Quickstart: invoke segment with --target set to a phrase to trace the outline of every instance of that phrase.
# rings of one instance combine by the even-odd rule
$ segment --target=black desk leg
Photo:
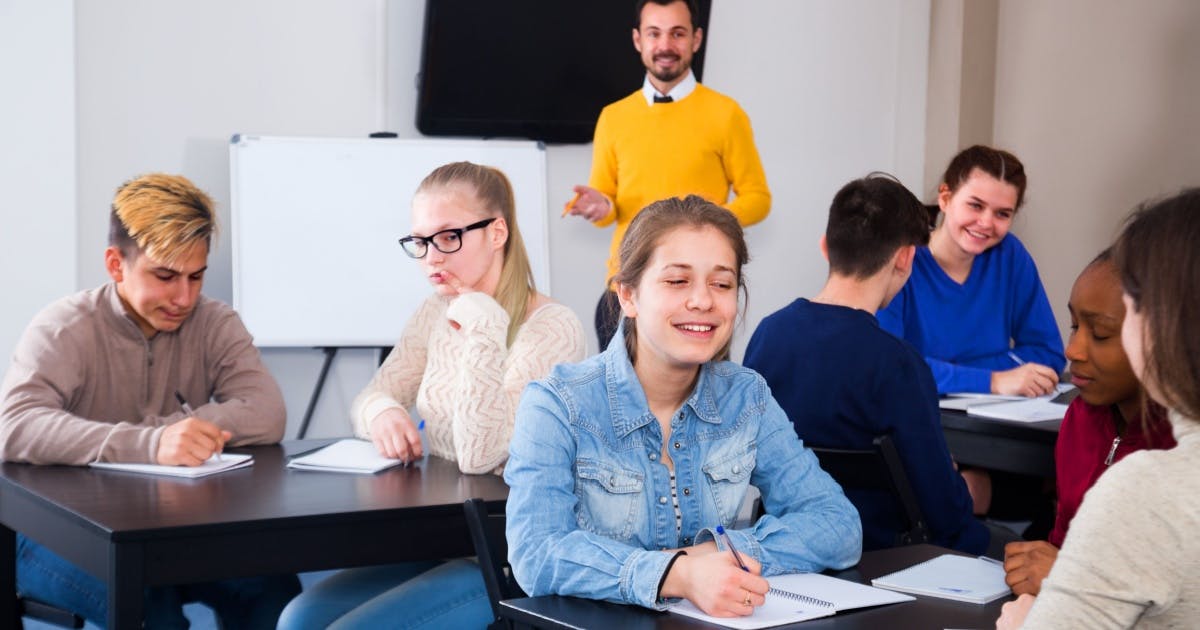
[[[338,351],[338,347],[323,347],[324,356],[324,361],[299,428],[296,439],[304,439],[313,415],[322,390],[332,363]]]
[[[16,577],[15,561],[16,557],[16,535],[14,531],[6,526],[0,525],[0,620],[9,618],[10,622],[0,623],[1,627],[22,628],[17,606]]]
[[[113,543],[110,547],[110,558],[108,574],[108,605],[107,628],[116,630],[137,629],[142,627],[145,583],[144,576],[144,551],[141,545]]]

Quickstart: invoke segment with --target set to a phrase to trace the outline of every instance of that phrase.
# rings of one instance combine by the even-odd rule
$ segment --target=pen
[[[734,546],[729,536],[725,530],[720,524],[716,528],[717,534],[722,538],[728,548],[732,553],[737,563],[743,571],[749,572],[748,568],[744,563],[740,555]]]
[[[1009,350],[1008,355],[1018,366],[1022,366],[1027,363],[1023,360],[1013,352]]]
[[[423,419],[419,421],[418,428],[422,449],[422,461],[426,461],[428,454],[425,436],[425,420]]]
[[[580,197],[581,193],[577,192],[571,200],[566,204],[565,204],[563,212],[560,218],[564,217],[568,214]]]
[[[175,397],[180,404],[182,411],[190,417],[195,417],[194,411],[186,400],[178,390],[175,391]],[[221,450],[217,450],[216,456],[218,461],[222,461]]]

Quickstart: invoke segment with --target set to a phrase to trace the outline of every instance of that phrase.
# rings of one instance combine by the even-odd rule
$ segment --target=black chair
[[[470,498],[464,504],[465,516],[487,590],[490,604],[493,611],[494,621],[488,626],[489,630],[511,629],[515,625],[501,616],[499,602],[505,599],[527,597],[524,592],[517,583],[512,574],[511,567],[507,559],[507,543],[505,535],[505,517],[503,513],[489,514],[486,504],[479,498]]]
[[[80,629],[84,627],[85,622],[83,618],[68,611],[34,600],[17,596],[17,626],[18,630],[22,627],[21,619],[26,617],[66,628]]]
[[[880,435],[873,440],[874,448],[859,450],[810,447],[820,462],[821,467],[828,473],[845,489],[882,490],[891,494],[901,506],[906,522],[903,529],[897,532],[895,546],[901,546],[929,542],[929,532],[915,495],[892,439],[887,435]]]

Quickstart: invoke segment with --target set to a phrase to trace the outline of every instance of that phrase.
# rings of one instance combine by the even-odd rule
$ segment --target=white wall
[[[90,287],[105,281],[100,256],[106,240],[107,208],[116,187],[131,176],[150,171],[182,172],[215,198],[223,227],[229,227],[228,144],[233,132],[281,135],[362,136],[385,127],[386,53],[383,0],[311,0],[300,4],[286,0],[216,0],[184,3],[108,0],[77,4],[79,201],[79,286]],[[320,364],[320,354],[310,349],[266,351],[267,364],[282,384],[292,425],[301,417]],[[348,351],[326,390],[320,410],[332,429],[341,430],[349,400],[371,375],[373,364],[367,351]],[[210,258],[205,293],[228,302],[231,298],[229,234],[226,228]],[[313,287],[312,300],[321,299],[320,287]]]
[[[800,296],[811,296],[819,290],[827,275],[827,264],[818,250],[818,240],[824,232],[829,204],[837,190],[848,181],[879,169],[896,175],[915,192],[923,181],[926,81],[929,33],[929,4],[928,0],[795,2],[791,0],[758,0],[752,3],[715,0],[712,14],[705,83],[736,98],[749,113],[773,197],[772,210],[766,221],[747,230],[752,260],[747,269],[750,296],[744,327],[735,338],[734,359],[739,360],[758,321]]]
[[[71,0],[0,0],[0,85],[5,86],[0,102],[0,199],[0,273],[5,303],[0,313],[0,371],[6,367],[16,341],[32,316],[49,302],[75,289],[75,165],[74,6]]]
[[[1200,40],[1196,36],[1200,20],[1200,4],[1190,0],[1157,0],[1153,2],[1004,0],[999,7],[995,97],[995,143],[1011,148],[1025,162],[1029,180],[1028,199],[1015,228],[1036,259],[1059,324],[1065,335],[1070,320],[1065,306],[1072,283],[1083,266],[1112,240],[1132,206],[1144,199],[1177,191],[1185,185],[1200,186]]]
[[[182,172],[217,198],[222,221],[228,226],[228,140],[231,133],[360,136],[382,128],[415,138],[415,75],[419,61],[423,3],[413,0],[316,1],[299,4],[282,0],[149,3],[132,0],[76,5],[79,195],[78,286],[93,286],[105,280],[98,256],[104,244],[108,204],[114,189],[127,178],[151,170]],[[843,182],[873,170],[891,171],[911,186],[919,186],[923,175],[924,118],[929,18],[929,0],[824,0],[799,3],[786,0],[716,0],[710,25],[706,83],[738,99],[750,115],[775,199],[770,218],[748,231],[754,259],[750,267],[751,296],[746,324],[735,340],[736,357],[760,318],[798,296],[815,293],[827,272],[816,246],[831,196]],[[591,147],[575,145],[548,148],[551,259],[555,278],[549,292],[577,312],[590,333],[593,307],[601,290],[610,233],[575,219],[560,220],[555,210],[569,199],[571,185],[587,180]],[[342,351],[331,375],[309,435],[345,434],[348,403],[374,370],[370,351]],[[267,350],[266,362],[283,385],[293,433],[319,369],[321,354],[313,349]],[[229,235],[224,234],[211,258],[205,293],[221,299],[230,299]],[[320,287],[313,287],[312,300],[321,299]]]

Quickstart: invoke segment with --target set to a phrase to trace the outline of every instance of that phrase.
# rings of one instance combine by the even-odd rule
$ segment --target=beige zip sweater
[[[0,441],[3,461],[83,465],[93,461],[153,463],[163,427],[185,417],[174,395],[177,390],[189,401],[196,415],[234,433],[230,446],[276,442],[283,436],[286,414],[280,389],[261,361],[261,357],[237,314],[226,304],[201,296],[190,317],[174,332],[160,332],[148,340],[125,311],[113,282],[57,300],[38,314],[23,333],[0,388]]]
[[[1170,419],[1178,445],[1171,450],[1148,450],[1130,454],[1107,471],[1086,494],[1058,556],[1023,627],[1028,628],[1195,628],[1200,616],[1200,424],[1172,412]]]
[[[581,361],[586,351],[581,322],[570,309],[558,303],[545,304],[532,313],[520,327],[511,347],[507,345],[508,314],[492,297],[474,291],[451,299],[435,296],[428,298],[411,318],[391,354],[353,404],[351,412],[356,435],[370,439],[370,422],[386,409],[398,407],[409,411],[415,406],[420,417],[426,421],[425,438],[429,453],[456,462],[463,473],[501,472],[508,455],[516,408],[522,391],[530,381],[545,377],[556,363]],[[449,324],[452,319],[461,326],[456,330]]]

